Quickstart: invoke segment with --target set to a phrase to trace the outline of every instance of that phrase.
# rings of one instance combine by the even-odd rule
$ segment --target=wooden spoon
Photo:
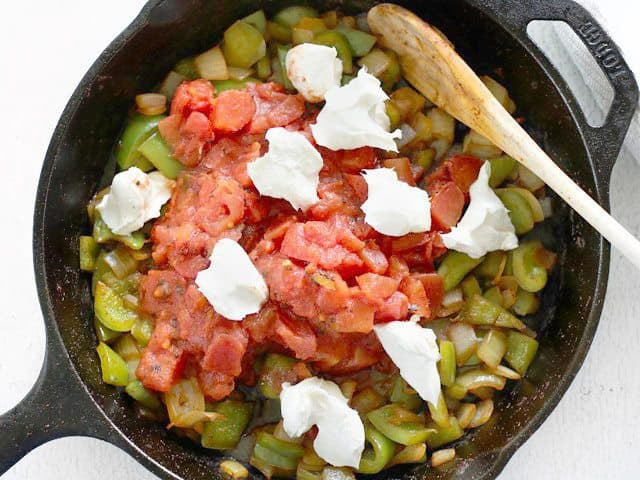
[[[382,44],[397,53],[405,79],[431,101],[457,119],[482,135],[537,175],[638,268],[640,268],[640,242],[610,215],[562,171],[522,128],[495,98],[442,34],[408,10],[393,4],[381,4],[368,11],[368,22],[372,31],[380,37]]]

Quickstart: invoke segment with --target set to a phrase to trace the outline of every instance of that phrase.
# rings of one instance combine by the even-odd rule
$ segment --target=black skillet
[[[46,327],[47,343],[45,363],[36,385],[17,407],[0,417],[0,474],[31,450],[48,440],[71,435],[84,435],[103,439],[125,450],[154,473],[165,479],[212,479],[221,477],[216,466],[220,457],[168,434],[162,426],[136,418],[129,398],[101,382],[92,325],[92,309],[88,278],[79,272],[77,252],[78,236],[88,230],[84,208],[94,191],[135,93],[148,91],[179,58],[209,48],[232,21],[262,6],[271,13],[288,3],[276,1],[224,0],[151,0],[135,21],[110,45],[90,69],[71,98],[56,129],[44,162],[35,206],[34,229],[34,262],[36,279]],[[536,139],[602,206],[609,207],[609,178],[638,100],[638,88],[617,47],[585,9],[568,0],[429,0],[428,2],[400,2],[442,29],[476,71],[487,74],[502,66],[503,79]],[[538,357],[526,379],[501,397],[491,422],[466,437],[457,445],[458,459],[447,467],[436,470],[427,467],[397,468],[377,476],[392,479],[494,479],[515,451],[537,429],[555,407],[582,364],[598,324],[607,283],[610,249],[600,236],[566,208],[557,208],[551,224],[551,247],[562,253],[561,267],[551,281],[543,299],[544,313],[531,321],[544,331]],[[529,22],[536,19],[565,20],[580,37],[611,82],[616,95],[610,112],[602,128],[589,127],[565,82],[525,33]],[[366,0],[331,0],[317,5],[324,9],[340,6],[349,12],[362,11],[373,4]]]

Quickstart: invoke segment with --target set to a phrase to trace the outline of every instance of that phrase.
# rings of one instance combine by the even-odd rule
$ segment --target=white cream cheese
[[[112,182],[111,188],[96,207],[102,219],[114,234],[121,235],[127,235],[141,228],[149,220],[159,217],[161,207],[170,199],[175,182],[166,178],[159,172],[145,173],[136,167],[132,167],[115,175]]]
[[[211,264],[208,268],[198,273],[195,282],[198,288],[208,300],[217,313],[230,320],[239,321],[249,314],[257,313],[268,297],[268,288],[263,278],[251,261],[244,249],[234,240],[224,238],[217,241],[210,257]]]
[[[378,79],[368,73],[365,68],[361,68],[357,76],[344,86],[332,88],[325,96],[326,103],[318,115],[316,124],[310,126],[317,144],[334,150],[347,149],[353,149],[365,146],[369,146],[391,151],[397,152],[398,148],[394,139],[401,138],[401,130],[389,133],[390,122],[385,110],[385,101],[389,98],[381,87]]]
[[[375,325],[374,330],[384,349],[395,365],[399,368],[401,377],[415,390],[422,399],[436,405],[440,394],[441,388],[439,373],[437,367],[440,357],[435,334],[431,329],[422,327],[412,320],[407,321],[396,321]]]
[[[426,191],[417,187],[413,187],[398,179],[397,175],[393,169],[383,168],[365,170],[362,174],[368,184],[368,197],[361,207],[365,215],[365,222],[381,233],[390,236],[401,236],[407,234],[428,231],[431,227],[430,200]]]
[[[280,398],[284,430],[290,437],[299,437],[309,430],[315,424],[318,428],[318,433],[313,445],[315,450],[318,455],[333,466],[347,466],[358,468],[365,445],[365,434],[363,424],[357,412],[348,406],[348,399],[344,397],[338,386],[333,382],[316,377],[312,377],[294,385],[284,384]]]
[[[489,185],[489,180],[491,172],[490,162],[485,162],[481,168],[477,180],[470,186],[470,203],[464,215],[457,225],[449,233],[440,235],[446,247],[466,254],[473,258],[479,258],[491,251],[500,250],[510,250],[518,247],[518,241],[514,227],[508,215],[508,211]]]
[[[263,195],[287,200],[296,209],[305,210],[319,201],[317,190],[319,179],[319,173],[323,165],[323,161],[321,155],[307,139],[301,133],[289,131],[281,127],[269,129],[265,136],[269,143],[269,148],[266,154],[247,165],[248,174],[258,191]]]
[[[285,63],[286,73],[293,86],[302,94],[307,102],[316,103],[323,101],[327,92],[332,88],[340,86],[343,68],[342,61],[337,58],[337,52],[335,48],[326,46],[307,43],[303,43],[292,48],[287,53]]]

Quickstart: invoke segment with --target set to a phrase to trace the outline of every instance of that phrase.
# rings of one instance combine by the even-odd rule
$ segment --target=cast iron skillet
[[[134,95],[153,87],[179,58],[210,47],[232,21],[262,6],[271,13],[286,4],[280,1],[220,0],[151,0],[136,19],[101,55],[76,89],[57,126],[43,166],[35,207],[34,230],[34,267],[47,333],[46,358],[40,377],[30,393],[18,406],[0,418],[0,474],[41,443],[63,436],[85,435],[103,439],[125,450],[158,476],[167,479],[217,479],[219,456],[169,435],[161,425],[147,423],[135,417],[130,400],[101,382],[93,335],[91,299],[88,278],[79,272],[77,253],[78,236],[87,229],[85,206],[95,189]],[[609,204],[609,177],[638,99],[638,88],[618,49],[588,13],[570,0],[431,0],[427,2],[401,2],[443,30],[478,73],[503,67],[505,82],[538,141],[564,168],[606,208]],[[600,236],[567,209],[558,208],[551,225],[550,247],[562,253],[562,264],[543,297],[543,314],[533,321],[544,330],[540,350],[527,378],[499,400],[493,420],[458,443],[458,460],[436,471],[424,466],[397,468],[378,476],[390,479],[494,479],[518,447],[535,431],[554,408],[580,368],[596,330],[606,289],[610,249]],[[615,90],[614,103],[603,127],[594,129],[587,124],[566,84],[526,35],[526,26],[533,19],[564,20],[575,30],[599,63]],[[348,11],[362,11],[373,4],[366,0],[330,0],[317,5],[324,9],[341,6]]]

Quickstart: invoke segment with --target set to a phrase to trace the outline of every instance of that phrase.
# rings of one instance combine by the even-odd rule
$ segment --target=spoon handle
[[[498,105],[504,112],[493,112],[499,119],[502,132],[498,135],[496,131],[484,132],[498,147],[517,160],[534,173],[563,199],[594,228],[636,266],[640,270],[640,241],[627,230],[570,178],[536,143],[509,114]]]

